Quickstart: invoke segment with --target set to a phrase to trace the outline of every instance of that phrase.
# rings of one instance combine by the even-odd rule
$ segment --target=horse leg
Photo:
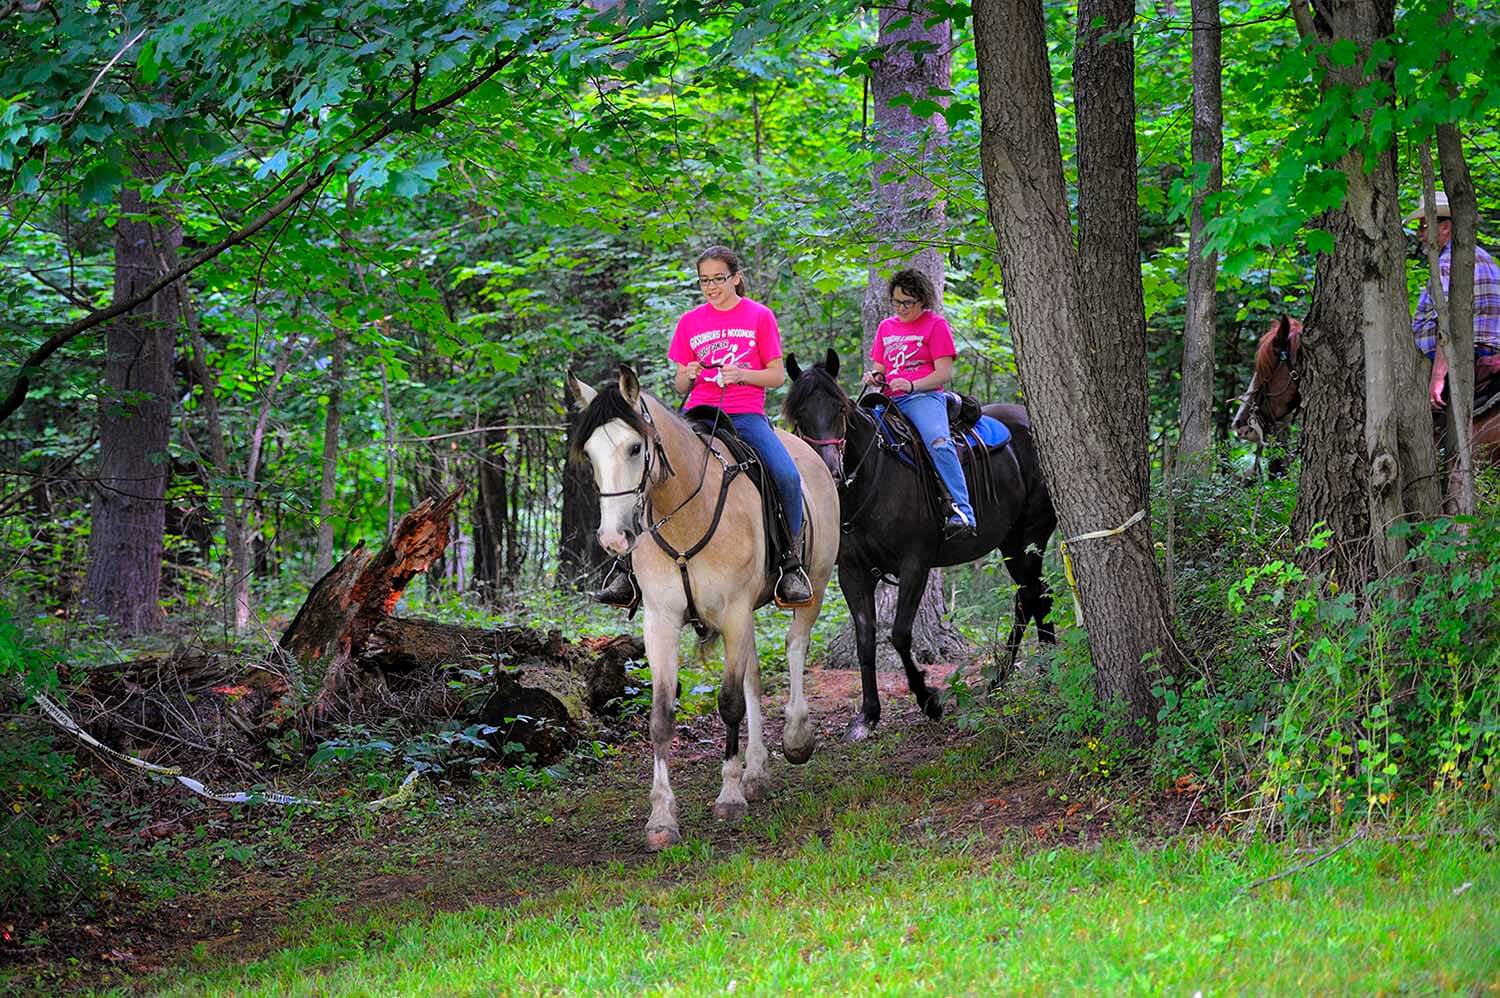
[[[1055,630],[1050,618],[1052,598],[1043,574],[1043,558],[1033,548],[1015,554],[1008,552],[1004,556],[1009,575],[1018,584],[1014,602],[1014,623],[1007,642],[1007,658],[995,685],[1002,686],[1013,671],[1019,648],[1028,622],[1035,621],[1039,641],[1049,644],[1056,644]]]
[[[937,720],[942,717],[942,707],[937,697],[927,686],[925,672],[917,667],[911,654],[913,622],[924,592],[930,569],[925,564],[903,566],[894,618],[891,640],[903,663],[910,688],[919,705],[930,719]]]
[[[748,610],[744,615],[728,613],[722,629],[724,642],[724,670],[718,694],[718,705],[721,718],[725,725],[725,747],[721,791],[714,805],[714,816],[721,820],[739,820],[747,813],[747,801],[742,783],[745,767],[740,735],[740,726],[747,713],[747,677],[750,670],[749,662],[755,654],[753,620]]]
[[[809,606],[796,608],[786,641],[786,654],[788,666],[790,691],[783,736],[783,751],[787,761],[798,766],[809,761],[814,751],[815,737],[803,688],[804,672],[812,629],[818,615],[825,592],[821,586],[816,586],[813,601]]]
[[[652,676],[652,704],[650,726],[654,757],[651,811],[646,828],[647,849],[658,851],[680,841],[677,806],[669,781],[669,758],[675,731],[675,702],[678,667],[678,626],[662,619],[648,608],[645,613],[644,642]]]
[[[880,717],[880,707],[875,667],[875,580],[866,566],[853,566],[849,571],[841,564],[839,568],[840,583],[849,608],[855,632],[856,646],[861,676],[862,694],[861,709],[851,722],[845,734],[845,740],[849,742],[863,741],[873,733]]]

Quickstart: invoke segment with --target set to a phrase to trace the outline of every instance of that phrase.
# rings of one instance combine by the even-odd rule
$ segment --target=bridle
[[[799,438],[813,446],[832,446],[836,447],[843,476],[836,481],[841,494],[855,482],[873,450],[876,454],[877,467],[882,454],[880,433],[868,416],[863,417],[871,424],[871,439],[852,468],[848,467],[845,457],[849,427],[849,415],[851,408],[861,413],[857,400],[851,400],[841,391],[835,392],[820,385],[825,393],[832,395],[840,404],[840,415],[842,426],[838,436],[823,438],[810,436],[802,432],[799,424],[793,431]],[[871,489],[862,503],[850,514],[842,517],[842,528],[846,531],[875,497],[875,490]]]
[[[1259,375],[1253,378],[1251,383],[1242,399],[1248,410],[1248,422],[1258,427],[1263,435],[1272,432],[1283,422],[1289,419],[1296,407],[1292,405],[1280,419],[1268,422],[1263,419],[1263,404],[1272,399],[1280,399],[1299,392],[1300,373],[1296,364],[1299,344],[1292,334],[1288,334],[1288,344],[1279,347],[1276,353],[1276,368],[1285,366],[1288,372],[1288,384],[1280,390],[1273,393],[1269,391],[1269,385],[1259,385]]]
[[[650,501],[646,491],[655,480],[664,481],[675,474],[663,446],[660,432],[655,425],[644,397],[639,400],[639,411],[650,438],[640,482],[633,488],[610,492],[599,492],[600,499],[635,494],[634,519],[636,539],[648,532],[657,545],[678,567],[686,599],[687,622],[691,623],[702,639],[713,632],[702,620],[697,608],[687,568],[687,563],[710,543],[721,520],[732,480],[748,467],[747,463],[730,463],[705,439],[704,444],[705,453],[698,483],[692,492],[670,511],[656,520],[645,530],[639,529],[642,519],[650,516]],[[710,455],[719,462],[724,472],[710,523],[702,537],[687,549],[680,551],[664,538],[660,531],[672,518],[699,495],[704,485]],[[659,479],[653,479],[651,472],[653,453],[661,468]],[[636,540],[631,540],[632,551]]]

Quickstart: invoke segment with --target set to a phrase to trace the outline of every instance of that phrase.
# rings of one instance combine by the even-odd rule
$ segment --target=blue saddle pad
[[[1011,440],[1010,430],[1001,422],[985,414],[974,427],[952,438],[961,461],[967,463],[975,460],[976,455],[984,457],[990,453],[1001,449]],[[872,410],[881,435],[886,444],[895,449],[899,460],[911,467],[916,468],[915,461],[906,448],[901,446],[885,417],[885,405],[876,405]]]

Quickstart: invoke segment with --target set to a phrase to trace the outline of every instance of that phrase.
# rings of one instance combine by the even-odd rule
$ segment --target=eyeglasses
[[[733,278],[733,273],[720,275],[711,276],[705,277],[701,275],[698,279],[698,284],[705,288],[722,286]]]
[[[912,306],[921,304],[918,299],[900,298],[893,296],[890,299],[891,304],[898,310],[903,310]]]

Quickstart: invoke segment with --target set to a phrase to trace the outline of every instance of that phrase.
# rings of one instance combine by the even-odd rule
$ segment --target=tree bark
[[[179,284],[168,284],[144,303],[118,317],[107,330],[104,382],[99,395],[99,463],[93,498],[86,583],[87,603],[93,612],[104,614],[126,635],[157,630],[163,619],[159,605],[173,391],[175,340],[183,313]],[[126,185],[119,194],[121,216],[115,231],[114,301],[128,301],[176,267],[183,231],[168,205],[148,204],[137,187]],[[140,182],[149,182],[152,172],[149,157]]]
[[[1394,146],[1386,147],[1371,160],[1360,147],[1350,151],[1339,162],[1347,181],[1346,222],[1335,226],[1336,240],[1330,268],[1340,271],[1339,292],[1351,297],[1326,301],[1321,315],[1346,327],[1334,333],[1337,338],[1356,337],[1362,342],[1364,379],[1363,461],[1366,471],[1368,522],[1361,534],[1334,535],[1338,543],[1369,544],[1374,557],[1369,569],[1381,575],[1402,572],[1407,544],[1391,536],[1389,528],[1404,519],[1429,517],[1439,510],[1439,498],[1426,385],[1413,344],[1404,273],[1405,240],[1400,225]],[[1322,87],[1325,94],[1345,89],[1358,90],[1378,81],[1366,72],[1373,44],[1394,34],[1394,0],[1318,0],[1315,11],[1305,0],[1294,0],[1293,9],[1300,32],[1327,45],[1352,41],[1359,53],[1350,65],[1325,61]],[[1333,428],[1309,422],[1304,414],[1303,439],[1330,432]],[[1298,523],[1307,527],[1325,517],[1314,507],[1298,515]],[[1390,65],[1373,67],[1393,94]],[[1368,126],[1373,106],[1361,114]]]
[[[872,240],[866,290],[861,309],[862,331],[859,371],[865,368],[879,323],[892,313],[886,286],[890,272],[911,266],[929,277],[938,298],[933,308],[940,312],[945,282],[944,256],[935,244],[943,235],[947,220],[945,205],[925,172],[945,147],[948,125],[942,114],[918,117],[909,102],[891,103],[899,98],[929,99],[929,94],[951,88],[952,25],[947,19],[927,27],[930,14],[924,2],[879,8],[879,59],[872,63],[870,79],[874,140],[888,155],[872,172]],[[942,569],[931,573],[914,621],[912,654],[919,663],[966,661],[973,654],[970,644],[947,618]],[[880,582],[876,588],[876,634],[890,635],[899,588]],[[833,661],[855,660],[852,623],[839,633],[829,651]],[[877,669],[899,671],[904,668],[889,641],[877,641]],[[898,179],[882,181],[885,174],[894,174]]]
[[[1478,223],[1478,204],[1457,127],[1444,123],[1436,128],[1440,167],[1453,218],[1452,225],[1449,289],[1447,294],[1448,332],[1441,345],[1447,356],[1449,401],[1446,418],[1452,461],[1448,492],[1456,515],[1473,515],[1477,507],[1473,445],[1473,419],[1475,382],[1473,305],[1475,246]],[[1441,287],[1435,271],[1434,280],[1439,291]]]
[[[1219,193],[1222,182],[1221,22],[1218,0],[1192,0],[1193,125],[1191,143],[1193,194],[1189,226],[1188,285],[1179,410],[1180,428],[1177,459],[1180,468],[1193,475],[1208,471],[1214,440],[1214,375],[1217,254],[1204,252],[1204,200]]]
[[[1134,111],[1130,30],[1134,7],[1127,0],[1082,3],[1079,10],[1080,40],[1075,71],[1079,123],[1081,254],[1074,250],[1046,47],[1045,21],[1040,0],[1005,0],[974,8],[982,119],[981,154],[990,218],[998,237],[1001,265],[1020,373],[1039,439],[1044,469],[1066,536],[1108,529],[1111,534],[1069,546],[1094,663],[1096,689],[1103,703],[1120,708],[1133,721],[1132,738],[1143,739],[1156,713],[1144,662],[1152,658],[1170,669],[1179,665],[1151,541],[1146,462],[1144,321],[1136,243]]]

